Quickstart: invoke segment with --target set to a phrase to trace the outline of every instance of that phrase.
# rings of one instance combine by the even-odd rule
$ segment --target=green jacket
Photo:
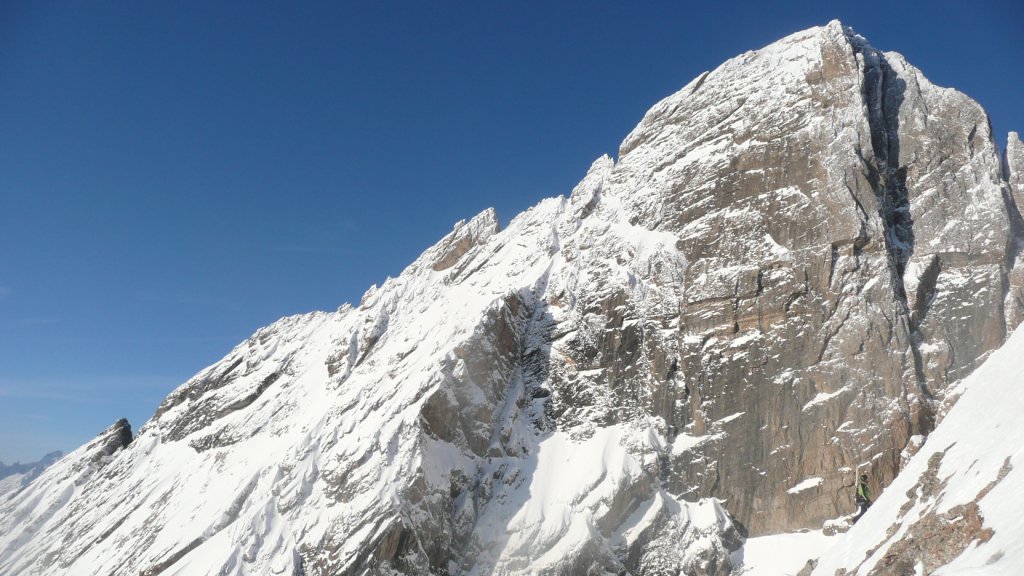
[[[857,493],[860,498],[867,501],[871,501],[871,492],[867,482],[863,481],[859,481]]]

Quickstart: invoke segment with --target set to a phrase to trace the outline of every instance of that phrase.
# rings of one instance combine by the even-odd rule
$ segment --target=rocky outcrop
[[[978,502],[1005,478],[1010,469],[1008,457],[998,476],[967,503],[957,505],[944,512],[938,512],[932,509],[915,521],[902,537],[892,543],[886,553],[870,572],[870,576],[882,576],[890,574],[931,574],[960,556],[968,546],[986,543],[993,537],[993,529],[984,527],[984,519],[979,510]],[[929,459],[928,468],[919,480],[919,489],[907,493],[909,500],[901,507],[904,513],[917,505],[919,500],[941,498],[947,483],[937,476],[945,452],[937,452]],[[895,533],[899,527],[893,526],[890,532]]]
[[[497,216],[493,209],[488,209],[469,222],[461,221],[456,224],[452,232],[437,244],[435,261],[432,265],[432,270],[440,272],[453,266],[473,247],[483,243],[494,234],[499,231]]]
[[[0,517],[35,522],[35,532],[0,536],[0,569],[28,574],[121,573],[484,574],[726,574],[744,535],[812,527],[851,509],[853,477],[862,470],[883,487],[899,472],[910,437],[927,435],[936,423],[936,404],[1001,341],[1021,313],[1017,234],[1021,228],[1010,184],[1017,160],[1000,160],[982,109],[958,92],[933,86],[898,54],[881,52],[835,21],[730,60],[654,106],[621,145],[618,160],[600,157],[568,198],[546,199],[499,230],[493,210],[461,223],[397,276],[369,289],[357,305],[283,319],[259,332],[170,394],[135,440],[101,453],[102,473],[83,476],[68,493],[58,490],[79,456],[32,484],[49,513],[22,503],[0,507]]]
[[[41,544],[53,548],[63,547],[67,558],[74,558],[95,543],[74,538],[78,533],[75,520],[70,520],[90,513],[89,505],[82,499],[76,498],[81,488],[108,473],[111,463],[132,441],[131,426],[122,418],[88,443],[52,464],[30,483],[0,503],[0,572],[16,574],[25,572],[26,567],[41,562],[51,566],[57,553],[47,558],[39,558],[28,552]]]

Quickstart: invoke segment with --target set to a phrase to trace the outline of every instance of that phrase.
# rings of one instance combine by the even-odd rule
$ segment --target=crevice
[[[277,371],[264,378],[257,386],[257,387],[248,394],[235,400],[218,411],[214,419],[219,419],[233,412],[246,408],[252,404],[273,384],[280,378],[282,371]]]
[[[1004,328],[1004,335],[1008,336],[1009,331],[1014,327],[1010,325],[1011,312],[1008,308],[1010,293],[1014,288],[1011,276],[1024,248],[1024,223],[1017,200],[1024,190],[1015,190],[1011,179],[1015,178],[1010,161],[1010,149],[1017,134],[1012,132],[1008,135],[1006,147],[1001,151],[1001,158],[1000,175],[1003,181],[1001,188],[1003,202],[1008,216],[1010,231],[1005,252],[1005,260],[1001,271],[1002,281],[1002,293]],[[1018,313],[1024,312],[1024,304],[1018,295],[1015,299],[1015,303],[1018,307]],[[1019,183],[1024,183],[1018,175],[1017,179]]]
[[[185,546],[161,561],[140,572],[140,576],[158,576],[176,563],[193,550],[205,542],[205,538],[201,537],[195,539]]]
[[[827,333],[819,350],[815,363],[820,364],[824,359],[826,352],[828,351],[831,340],[840,332],[849,318],[850,314],[849,310],[845,310],[843,316],[839,320],[836,326]]]
[[[1001,157],[1001,179],[1008,184],[1010,183],[1011,171],[1009,163],[1009,151],[1010,143],[1008,140],[1006,147],[1002,150]]]
[[[832,287],[835,271],[836,265],[838,261],[839,257],[838,245],[834,241],[831,245],[830,256],[830,265],[829,270],[828,285],[830,289]]]
[[[895,296],[902,305],[910,335],[909,350],[912,357],[915,378],[920,398],[920,412],[916,423],[919,433],[927,434],[934,425],[934,398],[928,386],[921,349],[921,339],[917,329],[930,307],[942,268],[940,258],[934,258],[920,277],[913,294],[908,296],[904,278],[907,266],[915,250],[914,224],[907,185],[907,167],[900,164],[900,125],[899,112],[904,100],[907,84],[890,65],[884,54],[868,45],[861,39],[850,37],[850,42],[863,61],[863,77],[862,96],[866,105],[873,154],[870,160],[862,158],[868,171],[867,177],[875,191],[884,232],[883,236],[890,264],[889,268]]]
[[[906,167],[900,166],[899,111],[903,101],[906,84],[889,65],[883,54],[865,45],[860,47],[864,62],[863,96],[868,108],[868,118],[874,161],[875,176],[874,181],[876,195],[879,201],[880,215],[884,228],[884,238],[893,266],[894,284],[899,298],[905,303],[907,298],[903,281],[903,275],[907,264],[914,250],[914,230],[906,182],[907,174]]]
[[[927,379],[924,369],[924,360],[921,348],[921,338],[918,328],[926,317],[936,294],[938,278],[942,270],[942,259],[937,255],[933,255],[919,277],[912,304],[909,309],[909,328],[911,340],[911,350],[916,380],[924,398],[921,404],[921,412],[915,426],[918,432],[925,435],[929,434],[935,425],[935,415],[931,403],[934,399],[934,395],[927,384]]]
[[[1007,256],[1006,264],[1008,269],[1013,267],[1014,262],[1024,246],[1024,218],[1021,214],[1020,209],[1016,202],[1013,191],[1008,184],[1002,187],[1002,196],[1005,207],[1007,211],[1011,233],[1008,247],[1006,252]]]
[[[911,331],[915,331],[925,318],[935,297],[938,277],[942,269],[942,261],[938,255],[933,255],[919,278],[911,311]]]
[[[704,71],[698,78],[696,83],[688,94],[692,95],[698,91],[706,80],[710,73],[709,71]]]

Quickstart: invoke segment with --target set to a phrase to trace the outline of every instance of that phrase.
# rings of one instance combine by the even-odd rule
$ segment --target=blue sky
[[[882,49],[900,51],[934,82],[963,90],[988,108],[1001,146],[1008,130],[1024,130],[1024,5],[1017,0],[972,3],[671,2],[336,2],[332,3],[128,2],[4,2],[0,9],[0,461],[32,460],[53,449],[72,450],[122,416],[139,428],[168,392],[260,327],[284,316],[356,301],[367,287],[397,273],[458,221],[493,205],[503,222],[544,197],[567,193],[599,154],[616,153],[618,144],[652,104],[728,58],[837,17]]]

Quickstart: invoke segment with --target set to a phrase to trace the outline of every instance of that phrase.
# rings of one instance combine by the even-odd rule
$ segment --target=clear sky
[[[727,58],[837,17],[882,49],[900,51],[936,84],[956,87],[980,101],[990,112],[1001,147],[1009,130],[1024,131],[1024,5],[1020,0],[899,2],[369,2],[280,3],[183,1],[29,2],[0,2],[0,461],[33,460],[50,450],[78,447],[121,416],[139,428],[168,392],[252,333],[284,315],[335,308],[400,270],[460,220],[494,206],[503,222],[544,197],[567,193],[599,154],[615,154],[619,143],[652,104]]]

